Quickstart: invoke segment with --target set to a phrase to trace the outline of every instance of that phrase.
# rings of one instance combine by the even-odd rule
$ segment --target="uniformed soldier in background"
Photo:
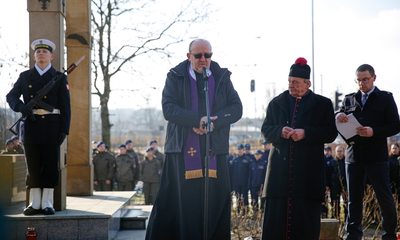
[[[265,198],[261,198],[262,192],[262,185],[264,184],[267,166],[267,163],[261,159],[262,157],[263,152],[260,150],[256,150],[255,155],[254,155],[256,160],[250,163],[250,171],[249,175],[248,188],[250,189],[251,193],[252,200],[251,205],[253,206],[253,210],[258,210],[259,208],[258,201],[260,196],[261,200],[261,210],[265,209],[264,208]]]
[[[158,150],[158,144],[156,140],[151,140],[149,146],[153,148],[154,152],[153,154],[158,161],[159,161],[161,165],[161,170],[164,164],[165,155]]]
[[[242,198],[245,207],[248,207],[248,189],[249,169],[251,160],[244,154],[244,148],[243,144],[239,144],[237,148],[238,148],[238,156],[231,161],[230,164],[231,172],[230,170],[231,175],[231,179],[232,187],[235,192],[237,198],[241,200]],[[239,204],[238,210],[239,212],[241,208],[240,204]],[[236,202],[239,203],[241,201]]]
[[[263,146],[263,153],[261,159],[268,164],[268,160],[270,151],[270,145],[271,145],[267,140],[263,140],[262,144]]]
[[[19,154],[24,154],[24,151],[22,145],[19,141],[19,140],[18,136],[14,135],[11,139],[13,142],[14,147],[15,151]]]
[[[143,183],[143,191],[145,198],[145,205],[153,205],[158,191],[161,171],[161,167],[160,162],[154,155],[154,151],[152,147],[148,147],[146,150],[146,155],[141,165],[141,179]]]
[[[1,152],[1,154],[18,154],[14,148],[14,145],[12,140],[11,139],[7,139],[5,145],[6,145],[6,149]]]
[[[132,183],[132,189],[130,190],[134,190],[137,183],[138,183],[140,176],[139,177],[140,173],[140,162],[139,155],[134,151],[133,147],[133,143],[131,140],[127,140],[125,144],[127,149],[126,153],[128,156],[134,160],[135,164],[134,168],[137,169],[134,173],[134,175]]]
[[[106,151],[106,146],[104,142],[100,141],[97,144],[97,152],[95,156],[93,157],[94,173],[94,182],[95,190],[98,191],[111,191],[112,187],[111,182],[112,178],[108,178],[110,175],[110,171],[113,171],[114,161],[114,156],[110,153]]]
[[[246,156],[250,159],[252,160],[250,161],[254,161],[256,160],[254,155],[250,153],[251,145],[250,147],[250,143],[249,145],[248,143],[244,145],[245,153]]]
[[[63,142],[69,132],[71,113],[69,87],[66,76],[59,80],[52,89],[42,100],[44,102],[54,107],[54,111],[50,112],[38,107],[32,109],[25,105],[54,77],[63,73],[56,71],[52,66],[51,61],[55,57],[52,53],[56,47],[54,43],[46,39],[38,39],[32,42],[31,47],[35,52],[33,58],[36,63],[34,67],[21,73],[17,81],[6,97],[10,108],[16,112],[20,112],[25,117],[20,126],[20,140],[24,145],[27,170],[26,186],[30,191],[31,197],[29,206],[23,210],[25,215],[44,214],[54,214],[53,202],[54,194],[54,188],[59,184],[59,170],[58,170],[60,146]],[[22,94],[23,101],[19,100]]]
[[[134,175],[135,175],[137,170],[135,162],[135,160],[130,157],[127,153],[127,150],[126,145],[122,144],[119,147],[120,154],[115,158],[115,166],[114,171],[111,171],[110,172],[108,179],[111,179],[115,170],[116,172],[117,187],[117,191],[132,191],[133,188],[132,183],[133,185]]]

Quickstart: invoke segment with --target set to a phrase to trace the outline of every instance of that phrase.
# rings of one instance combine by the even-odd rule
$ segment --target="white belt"
[[[38,115],[56,114],[60,114],[60,110],[59,109],[55,109],[51,112],[43,109],[32,109],[33,114]]]

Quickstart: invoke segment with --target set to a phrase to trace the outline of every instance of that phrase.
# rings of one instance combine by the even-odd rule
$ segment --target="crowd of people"
[[[251,148],[250,144],[239,144],[237,147],[237,155],[227,155],[227,159],[229,163],[231,190],[236,195],[238,212],[245,215],[249,206],[248,196],[249,190],[251,194],[251,199],[250,204],[254,211],[258,211],[259,209],[263,210],[264,208],[265,199],[261,198],[262,188],[264,183],[268,162],[270,143],[264,140],[262,143],[263,147],[263,150],[256,150],[254,154],[250,153]],[[241,210],[243,206],[245,209]]]
[[[104,142],[97,142],[93,156],[95,191],[133,191],[139,180],[143,181],[143,189],[146,204],[154,204],[148,224],[146,239],[229,239],[231,235],[231,191],[248,207],[248,193],[250,189],[252,209],[263,209],[262,239],[294,239],[301,235],[303,239],[319,239],[320,233],[321,204],[324,200],[328,188],[335,216],[340,213],[340,195],[347,195],[346,228],[347,240],[360,240],[363,235],[362,222],[364,189],[366,182],[370,183],[375,192],[382,214],[383,239],[396,239],[397,215],[393,192],[398,195],[400,187],[399,143],[392,144],[388,152],[387,138],[400,132],[399,114],[392,93],[378,89],[374,84],[377,78],[374,68],[366,63],[356,69],[354,81],[359,90],[345,96],[338,111],[334,112],[331,100],[310,90],[310,67],[305,59],[300,57],[291,65],[287,80],[288,88],[269,102],[261,129],[264,151],[256,150],[254,156],[250,152],[250,145],[239,144],[237,156],[229,155],[229,136],[230,126],[242,117],[243,106],[230,78],[232,73],[211,59],[213,55],[211,43],[204,39],[195,39],[190,43],[185,59],[168,72],[162,94],[162,108],[164,117],[168,122],[164,149],[165,155],[159,152],[155,140],[150,142],[144,157],[135,152],[131,139],[118,146],[119,154],[115,155],[110,152]],[[26,188],[30,190],[30,205],[23,210],[25,215],[54,214],[53,201],[54,189],[59,183],[58,163],[60,148],[69,132],[71,113],[69,87],[66,74],[55,84],[50,92],[32,108],[26,104],[48,83],[59,74],[51,65],[56,47],[54,43],[46,39],[37,39],[30,44],[34,54],[35,67],[21,73],[7,96],[7,102],[13,111],[22,113],[24,118],[20,125],[22,148],[16,136],[6,141],[7,148],[2,154],[19,153],[24,150],[27,168]],[[347,147],[337,146],[333,157],[331,147],[326,145],[334,141],[339,132],[347,143]],[[359,125],[354,129],[349,126],[348,121]],[[257,205],[261,194],[261,206]],[[350,131],[355,134],[347,136]]]
[[[133,141],[129,140],[118,146],[118,154],[115,155],[109,151],[109,147],[102,141],[97,142],[96,147],[93,151],[94,179],[94,187],[95,191],[110,191],[114,190],[119,191],[133,191],[140,180],[143,182],[143,191],[145,198],[145,204],[149,205],[154,203],[155,196],[157,195],[162,168],[164,161],[164,154],[158,150],[158,144],[156,140],[151,140],[148,147],[147,147],[145,156],[142,158],[133,150]]]

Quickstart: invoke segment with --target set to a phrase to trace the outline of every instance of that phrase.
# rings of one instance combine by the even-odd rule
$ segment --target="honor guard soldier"
[[[51,112],[36,106],[32,109],[26,105],[30,100],[34,98],[43,87],[55,77],[63,73],[56,71],[52,66],[51,62],[55,56],[52,53],[56,46],[54,43],[46,39],[38,39],[32,42],[31,46],[34,51],[35,66],[27,71],[22,72],[11,90],[6,97],[10,108],[16,112],[21,112],[24,118],[19,127],[20,139],[24,146],[27,169],[26,186],[30,191],[31,196],[29,206],[22,212],[26,215],[43,214],[54,214],[53,202],[54,194],[54,189],[59,183],[59,171],[58,167],[59,163],[60,147],[69,132],[71,111],[70,108],[70,101],[69,86],[65,75],[61,80],[57,81],[54,87],[43,98],[40,102],[42,106],[47,104],[55,109]],[[19,100],[22,94],[23,101]]]

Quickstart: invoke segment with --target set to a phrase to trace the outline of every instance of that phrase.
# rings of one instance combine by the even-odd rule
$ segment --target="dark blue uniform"
[[[264,161],[260,159],[255,161],[251,162],[249,171],[249,175],[248,188],[249,188],[251,192],[252,202],[252,206],[254,206],[258,209],[258,197],[261,196],[262,192],[261,186],[264,184],[267,166],[266,162],[264,162]],[[261,207],[263,210],[264,201],[265,203],[265,198],[261,198]]]
[[[266,150],[268,151],[264,151],[262,155],[261,160],[263,160],[267,165],[268,163],[268,161],[270,150]]]
[[[256,161],[255,156],[252,154],[251,153],[247,154],[245,152],[244,156],[245,155],[252,161]]]
[[[59,110],[61,114],[34,115],[37,121],[33,121],[28,117],[22,121],[20,127],[20,141],[24,144],[26,161],[28,169],[26,183],[28,189],[33,188],[53,188],[58,185],[59,179],[58,169],[59,151],[59,139],[60,133],[64,133],[68,135],[69,131],[71,111],[70,108],[70,101],[69,88],[66,76],[64,76],[42,100],[44,102]],[[45,73],[41,77],[35,67],[31,69],[21,73],[16,83],[6,97],[11,109],[18,112],[22,104],[27,103],[55,76],[63,73],[58,72],[52,67]],[[19,99],[22,94],[23,102]]]
[[[235,192],[235,194],[240,196],[243,195],[244,205],[248,207],[248,182],[249,172],[251,160],[244,154],[242,156],[238,156],[230,162],[231,172],[231,177],[232,187]]]

